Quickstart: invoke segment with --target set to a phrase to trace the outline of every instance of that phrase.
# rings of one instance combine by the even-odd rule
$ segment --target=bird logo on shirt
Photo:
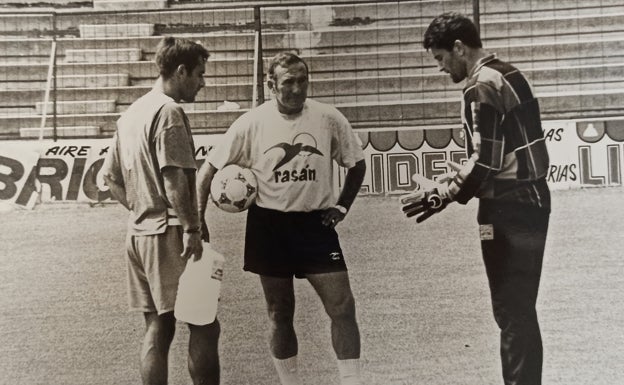
[[[274,171],[289,162],[297,156],[303,156],[305,157],[314,154],[322,156],[324,155],[316,148],[317,143],[314,137],[307,133],[302,133],[294,137],[292,145],[285,142],[279,143],[269,148],[264,152],[265,154],[269,151],[275,148],[281,148],[284,152],[284,157],[277,163],[273,169]]]

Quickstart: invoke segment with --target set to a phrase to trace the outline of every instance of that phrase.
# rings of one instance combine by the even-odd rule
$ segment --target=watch
[[[341,213],[344,215],[346,215],[348,211],[348,209],[341,205],[335,205],[334,208],[335,208]]]
[[[184,229],[183,232],[186,233],[190,234],[193,233],[199,233],[201,229],[199,226],[198,226],[187,229]]]

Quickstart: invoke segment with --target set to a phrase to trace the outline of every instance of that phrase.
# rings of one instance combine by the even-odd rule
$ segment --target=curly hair
[[[429,25],[424,35],[423,46],[427,51],[432,48],[439,49],[452,50],[456,40],[460,40],[467,46],[473,48],[482,48],[482,44],[477,27],[469,18],[459,13],[453,12],[447,12],[436,17]]]

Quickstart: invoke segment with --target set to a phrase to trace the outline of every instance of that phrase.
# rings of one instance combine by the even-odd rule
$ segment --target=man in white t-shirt
[[[366,168],[361,144],[345,117],[334,107],[307,99],[308,67],[302,59],[292,53],[282,53],[274,57],[269,67],[268,84],[275,98],[248,112],[235,121],[224,136],[221,144],[214,149],[198,173],[198,191],[202,233],[205,240],[209,237],[205,214],[211,181],[216,171],[229,164],[237,164],[252,170],[258,181],[258,198],[248,211],[245,245],[244,270],[259,274],[267,305],[270,322],[270,350],[282,385],[302,384],[297,369],[297,339],[293,324],[295,305],[293,277],[307,279],[320,297],[331,320],[331,335],[343,385],[361,385],[359,372],[360,338],[355,312],[355,304],[344,259],[335,226],[344,219],[361,186]],[[334,162],[348,169],[343,188],[338,197],[333,184]]]

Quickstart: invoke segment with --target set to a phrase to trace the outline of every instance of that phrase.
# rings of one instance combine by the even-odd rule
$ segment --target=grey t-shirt
[[[170,205],[164,191],[162,171],[165,167],[177,167],[187,169],[196,169],[195,149],[188,119],[181,106],[172,99],[158,90],[154,89],[133,103],[117,122],[117,130],[103,166],[102,173],[125,187],[127,200],[130,207],[129,232],[136,235],[160,234],[166,230],[167,222],[167,209]]]

